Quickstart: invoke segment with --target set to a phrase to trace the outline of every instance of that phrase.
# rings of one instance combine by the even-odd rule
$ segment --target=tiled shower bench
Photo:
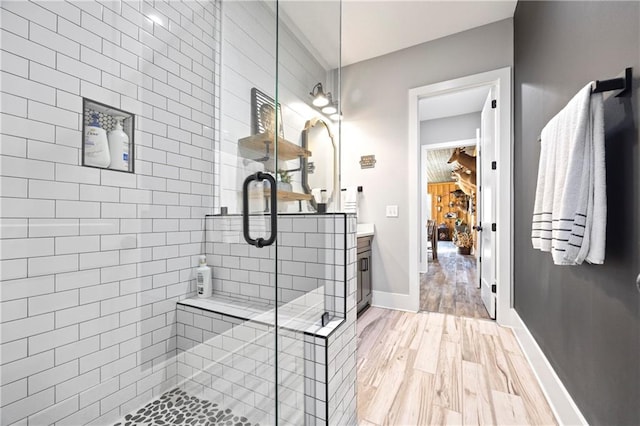
[[[177,307],[177,361],[178,379],[189,393],[219,403],[255,423],[274,418],[277,389],[279,423],[295,425],[324,425],[336,415],[331,391],[336,370],[342,365],[345,351],[340,345],[339,330],[344,318],[331,319],[323,328],[320,319],[305,318],[305,309],[301,304],[288,303],[278,308],[278,328],[274,326],[276,313],[273,305],[222,295],[216,295],[210,298],[193,298],[180,301]],[[278,387],[274,386],[276,355],[278,368]],[[317,312],[317,306],[310,306],[306,312]]]

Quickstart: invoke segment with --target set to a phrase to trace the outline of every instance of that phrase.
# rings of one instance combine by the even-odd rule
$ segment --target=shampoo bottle
[[[109,151],[110,151],[111,161],[110,168],[116,170],[129,171],[129,137],[123,130],[122,123],[123,117],[116,117],[116,125],[114,129],[108,133]]]
[[[196,277],[197,291],[198,297],[204,298],[212,296],[212,293],[211,268],[206,265],[206,256],[202,255],[199,259],[199,266],[196,270]]]
[[[101,128],[98,120],[99,116],[96,112],[91,115],[92,120],[86,128],[84,146],[84,164],[87,165],[105,168],[110,165],[111,161],[106,132]]]

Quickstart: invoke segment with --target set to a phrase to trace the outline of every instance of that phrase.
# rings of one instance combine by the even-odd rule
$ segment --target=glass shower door
[[[214,270],[214,304],[230,326],[222,331],[220,345],[211,349],[214,362],[201,368],[210,372],[212,400],[221,401],[234,415],[253,424],[305,425],[324,424],[327,420],[327,386],[322,355],[327,348],[315,336],[325,322],[338,316],[334,296],[337,286],[335,219],[332,215],[319,215],[308,186],[303,185],[313,168],[312,153],[303,146],[303,130],[320,118],[334,138],[329,175],[337,177],[339,124],[313,105],[309,92],[320,82],[336,107],[339,100],[339,63],[340,2],[222,1],[221,6],[220,65],[217,69],[217,130],[214,172],[217,182],[214,203],[219,213],[207,218],[207,253]],[[340,193],[336,177],[325,206],[336,212]],[[309,31],[309,16],[324,17],[315,23],[324,27],[321,38]]]
[[[340,47],[341,1],[280,1],[277,6],[277,62],[275,91],[277,132],[275,136],[277,157],[274,169],[276,177],[277,238],[275,242],[275,278],[274,295],[276,351],[276,419],[278,425],[329,425],[329,398],[327,344],[328,326],[331,322],[344,317],[344,300],[334,296],[344,288],[344,268],[343,237],[337,236],[343,216],[334,214],[339,211],[340,195],[338,171],[340,123],[338,119],[340,95]],[[324,96],[324,104],[315,105],[316,95]]]
[[[213,112],[215,119],[215,148],[213,162],[215,185],[214,214],[206,218],[207,246],[207,260],[213,271],[213,297],[200,303],[210,310],[202,331],[206,344],[197,349],[199,358],[186,358],[185,362],[195,370],[200,369],[201,379],[192,380],[199,389],[203,389],[204,398],[225,409],[224,422],[270,425],[277,424],[276,405],[276,314],[275,310],[277,214],[278,207],[275,176],[278,155],[276,98],[277,94],[277,1],[226,1],[215,2],[220,9],[216,51],[220,53],[214,64],[216,107]]]

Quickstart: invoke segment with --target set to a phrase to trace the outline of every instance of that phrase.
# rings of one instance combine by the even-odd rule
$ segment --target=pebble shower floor
[[[185,391],[176,388],[163,394],[160,398],[149,403],[134,414],[127,414],[122,421],[117,422],[114,426],[129,426],[146,424],[161,425],[207,425],[226,426],[259,426],[259,424],[251,424],[246,417],[237,416],[229,409],[224,409],[217,404],[188,395]]]

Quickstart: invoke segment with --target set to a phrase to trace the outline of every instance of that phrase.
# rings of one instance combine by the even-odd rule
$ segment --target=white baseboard
[[[510,324],[526,358],[531,366],[552,409],[557,420],[560,425],[588,425],[588,423],[575,403],[534,338],[516,311],[511,308],[511,313]]]
[[[406,294],[394,293],[373,290],[372,293],[372,306],[403,311],[413,312],[417,312],[415,297]]]

